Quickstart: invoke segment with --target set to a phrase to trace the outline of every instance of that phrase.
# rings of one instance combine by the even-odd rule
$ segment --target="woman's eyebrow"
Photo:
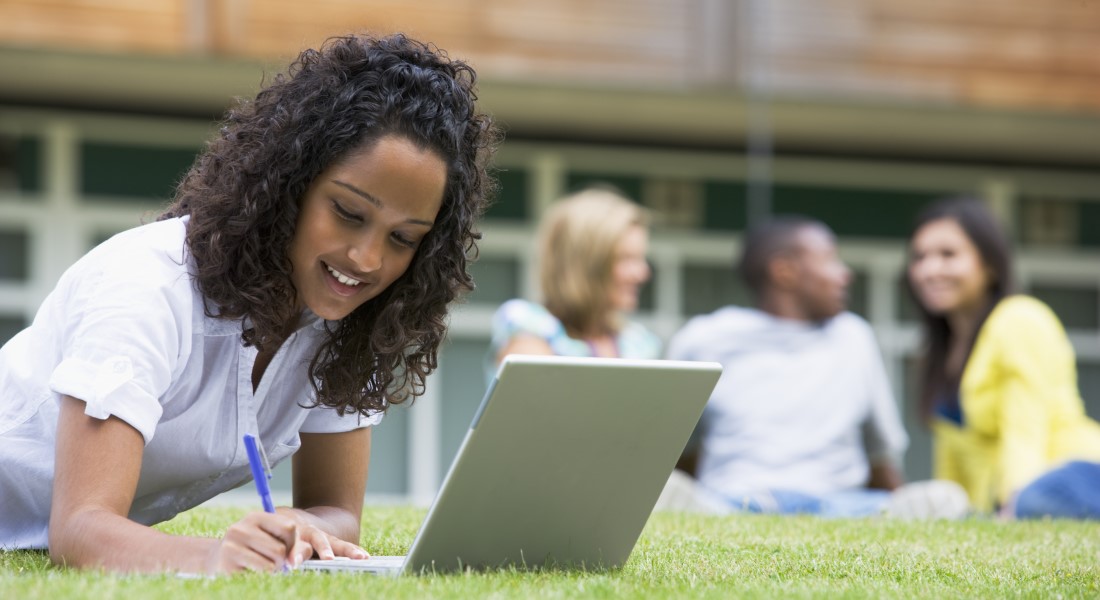
[[[346,189],[360,196],[372,204],[379,208],[384,208],[384,204],[378,199],[369,193],[343,181],[332,179],[333,183]],[[434,221],[429,221],[420,219],[410,218],[405,221],[412,224],[424,225],[430,227],[434,226]]]
[[[382,202],[367,192],[360,189],[348,183],[334,179],[332,182],[358,195],[367,200],[367,201],[380,208],[384,207]]]

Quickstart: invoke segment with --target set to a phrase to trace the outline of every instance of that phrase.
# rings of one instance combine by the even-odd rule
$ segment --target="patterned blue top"
[[[570,337],[562,323],[542,305],[525,300],[513,299],[501,305],[494,315],[492,323],[492,339],[485,364],[487,380],[491,381],[496,371],[496,356],[517,335],[530,335],[546,341],[556,355],[582,357],[594,356],[593,350],[585,340]],[[619,358],[654,359],[661,357],[661,339],[638,322],[628,322],[616,339]]]

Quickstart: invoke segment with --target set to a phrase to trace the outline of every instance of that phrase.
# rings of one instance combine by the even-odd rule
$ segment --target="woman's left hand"
[[[359,546],[328,533],[316,526],[313,521],[316,517],[298,509],[279,507],[276,512],[289,516],[299,523],[299,540],[291,552],[296,564],[315,557],[324,560],[330,560],[336,557],[345,557],[353,559],[366,559],[370,557],[369,553]]]

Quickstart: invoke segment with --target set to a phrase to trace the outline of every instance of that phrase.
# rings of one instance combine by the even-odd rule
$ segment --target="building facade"
[[[869,319],[878,335],[914,442],[906,463],[910,478],[927,477],[931,458],[927,437],[911,409],[919,338],[914,311],[903,291],[904,241],[914,214],[927,202],[945,195],[968,194],[985,198],[1014,232],[1022,287],[1051,304],[1068,327],[1079,356],[1081,386],[1093,416],[1100,412],[1100,59],[1100,5],[1075,1],[938,3],[918,6],[898,0],[817,1],[623,0],[603,2],[487,0],[479,3],[322,0],[316,2],[179,0],[173,2],[0,0],[0,341],[24,327],[63,270],[96,243],[155,214],[235,96],[247,96],[300,49],[347,30],[406,31],[469,60],[479,71],[482,104],[508,132],[496,162],[502,190],[484,223],[480,259],[472,268],[479,288],[452,312],[449,338],[425,395],[410,408],[396,407],[375,433],[369,490],[373,498],[427,499],[433,495],[484,392],[483,363],[492,312],[502,300],[535,295],[531,234],[541,212],[560,195],[593,182],[611,183],[655,211],[651,281],[638,316],[666,339],[689,317],[748,299],[730,269],[745,224],[768,213],[798,212],[821,218],[838,232],[842,255],[855,271],[851,308]]]

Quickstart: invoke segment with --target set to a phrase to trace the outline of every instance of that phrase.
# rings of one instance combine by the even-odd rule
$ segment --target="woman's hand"
[[[211,548],[206,561],[206,571],[210,574],[232,573],[247,570],[273,572],[296,567],[313,552],[312,547],[304,541],[298,520],[287,515],[253,512],[229,527],[221,540]]]
[[[341,433],[300,433],[301,446],[293,458],[293,495],[295,508],[281,507],[276,509],[277,513],[291,515],[298,519],[303,540],[308,543],[316,557],[323,560],[338,557],[357,559],[369,558],[367,552],[355,544],[360,538],[363,502],[370,451],[370,427]]]
[[[301,558],[294,566],[300,565],[301,561],[314,557],[324,560],[332,559],[337,556],[355,559],[367,559],[370,555],[364,549],[355,544],[346,541],[321,529],[313,524],[317,517],[303,510],[286,507],[278,507],[277,513],[297,521],[299,533],[299,545],[294,548],[293,554]]]
[[[358,559],[369,559],[369,554],[360,547],[329,534],[310,523],[305,515],[294,509],[280,507],[276,514],[253,512],[228,528],[222,539],[211,550],[207,558],[206,569],[209,574],[220,574],[247,571],[277,572],[289,568],[297,568],[302,562],[315,556],[321,559],[332,559],[337,556]]]
[[[998,509],[997,514],[998,519],[1002,521],[1010,521],[1016,519],[1016,502],[1019,491],[1016,491],[1011,494],[1006,502]]]
[[[299,526],[300,536],[300,545],[305,548],[295,548],[295,555],[303,557],[295,566],[300,565],[302,561],[314,556],[323,560],[329,560],[338,556],[363,559],[372,557],[364,549],[331,534],[321,531],[317,527],[304,523]],[[305,554],[297,554],[301,551]]]

